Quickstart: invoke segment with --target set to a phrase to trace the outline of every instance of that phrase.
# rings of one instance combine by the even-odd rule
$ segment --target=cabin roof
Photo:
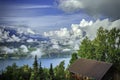
[[[84,76],[91,77],[97,80],[101,80],[103,77],[111,67],[112,65],[113,64],[109,63],[93,60],[87,59],[81,59],[83,58],[76,60],[69,68],[68,70],[71,72],[76,74],[80,74]]]

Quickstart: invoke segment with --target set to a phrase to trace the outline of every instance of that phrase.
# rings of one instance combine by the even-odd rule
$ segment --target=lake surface
[[[5,60],[0,60],[0,71],[5,69],[8,65],[13,65],[11,64],[15,63],[19,66],[22,66],[27,64],[31,67],[32,67],[34,60],[34,58],[30,59],[23,59],[13,60],[9,59]],[[49,58],[47,59],[38,59],[38,63],[40,63],[41,60],[42,67],[49,68],[51,63],[53,64],[53,67],[57,66],[57,64],[58,66],[61,61],[65,61],[65,66],[66,68],[69,63],[70,58]]]

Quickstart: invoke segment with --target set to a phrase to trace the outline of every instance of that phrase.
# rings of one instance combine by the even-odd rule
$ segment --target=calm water
[[[11,64],[15,63],[19,66],[23,66],[23,65],[27,64],[31,67],[32,67],[34,60],[35,59],[24,59],[12,60],[9,59],[5,60],[0,60],[0,71],[5,69],[8,65],[13,65]],[[51,63],[53,64],[53,67],[57,66],[60,62],[64,60],[65,62],[65,66],[66,68],[69,62],[70,58],[54,58],[52,59],[38,59],[38,64],[41,60],[42,66],[42,67],[49,68]]]

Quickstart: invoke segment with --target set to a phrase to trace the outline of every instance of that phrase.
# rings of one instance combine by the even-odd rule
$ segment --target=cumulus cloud
[[[40,58],[43,54],[44,54],[38,47],[37,50],[31,52],[31,54],[34,58],[35,55],[38,55],[36,56]]]
[[[53,43],[52,48],[57,48],[55,49],[62,48],[59,44],[64,45],[64,46],[69,45],[69,48],[67,49],[74,50],[78,50],[79,48],[80,42],[85,38],[83,37],[87,36],[91,39],[94,39],[96,36],[97,30],[101,27],[105,28],[105,29],[109,30],[113,28],[119,28],[120,30],[120,19],[115,21],[110,21],[109,19],[99,20],[99,19],[95,21],[88,21],[84,19],[82,19],[79,24],[73,24],[71,25],[71,29],[69,30],[66,28],[61,28],[60,30],[47,32],[44,33],[44,36],[50,37],[50,38],[52,45]]]
[[[35,32],[29,28],[27,29],[27,33],[34,34],[35,34]]]
[[[117,28],[118,29],[119,28],[120,30],[120,19],[115,21],[110,21],[109,19],[99,20],[99,19],[94,22],[90,21],[89,22],[83,19],[80,23],[80,24],[77,25],[80,27],[81,27],[81,29],[85,31],[87,34],[87,36],[91,38],[92,39],[94,39],[96,35],[97,31],[100,27],[102,27],[108,30],[112,29],[113,28]]]
[[[27,46],[23,45],[21,45],[20,48],[24,50],[21,50],[26,53],[27,51],[28,53],[28,49]]]
[[[14,35],[12,35],[12,38],[11,38],[14,43],[14,41],[19,42],[21,39],[20,38]]]
[[[54,36],[63,38],[64,37],[69,37],[70,35],[69,30],[68,32],[67,28],[62,28],[59,30],[53,31],[47,32],[49,33],[45,32],[44,31],[44,35],[47,36]]]
[[[83,9],[83,4],[78,0],[59,0],[60,5],[59,3],[58,7],[60,8],[64,11],[69,12],[79,11],[82,7]]]
[[[30,42],[28,43],[33,42],[35,41],[33,39],[29,39],[25,42]]]
[[[0,31],[0,38],[3,39],[8,39],[9,33],[9,32],[3,30],[5,29],[1,28]]]
[[[5,31],[4,28],[0,28],[0,41],[2,41],[6,40],[8,42],[19,42],[21,39],[15,35],[12,35],[10,38],[9,31]]]
[[[18,51],[18,49],[16,48],[12,49],[7,47],[3,47],[2,50],[6,52],[6,54],[11,53],[15,53],[13,52]]]
[[[70,12],[75,12],[79,10],[84,10],[90,14],[90,15],[99,16],[103,15],[109,17],[116,19],[120,19],[120,9],[119,11],[120,5],[120,0],[58,0],[58,7],[62,9],[63,11]]]

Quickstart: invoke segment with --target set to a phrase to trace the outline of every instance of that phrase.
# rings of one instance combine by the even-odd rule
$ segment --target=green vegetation
[[[37,57],[36,55],[34,61],[33,66],[32,68],[27,65],[26,65],[19,67],[14,63],[12,66],[8,66],[5,70],[6,71],[3,71],[0,75],[0,80],[70,80],[70,75],[68,71],[67,72],[67,68],[66,70],[64,66],[64,61],[63,61],[57,66],[53,68],[52,64],[50,64],[50,68],[49,69],[47,68],[43,68],[40,61],[40,64],[38,64]]]
[[[95,39],[91,40],[86,37],[82,42],[80,46],[80,48],[77,53],[78,53],[78,55],[82,58],[93,59],[97,60],[102,61],[113,63],[115,69],[120,71],[120,29],[112,28],[114,29],[109,30],[103,29],[101,26],[98,30],[97,35]]]
[[[70,61],[70,66],[73,62],[74,64],[74,60],[75,62],[78,58],[78,57],[77,53],[73,53]]]

